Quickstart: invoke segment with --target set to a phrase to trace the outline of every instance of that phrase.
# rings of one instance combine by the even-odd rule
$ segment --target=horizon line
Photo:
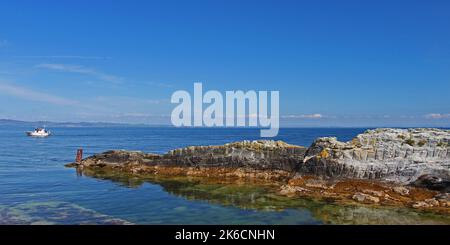
[[[265,127],[242,126],[238,127],[217,126],[213,127],[199,126],[184,126],[180,127],[174,126],[170,124],[158,124],[140,123],[118,122],[96,121],[51,121],[43,120],[33,121],[12,119],[4,118],[0,118],[0,121],[8,121],[24,123],[42,123],[65,124],[104,124],[117,125],[130,126],[153,127],[160,127],[183,128],[196,128],[200,129],[204,128],[221,129],[260,129]],[[366,129],[375,128],[428,128],[449,129],[450,126],[442,126],[422,125],[418,126],[410,125],[411,126],[405,125],[324,125],[320,126],[294,125],[287,125],[285,126],[280,126],[280,130],[282,128],[362,128]]]

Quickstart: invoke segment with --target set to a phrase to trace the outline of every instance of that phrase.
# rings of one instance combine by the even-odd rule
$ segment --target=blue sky
[[[176,90],[182,89],[192,91],[194,82],[202,82],[205,90],[279,90],[282,124],[290,126],[450,126],[450,1],[131,1],[0,1],[0,118],[27,120],[129,122],[156,124],[169,124],[171,111],[170,96]]]

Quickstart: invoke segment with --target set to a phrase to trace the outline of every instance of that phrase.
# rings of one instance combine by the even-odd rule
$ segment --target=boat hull
[[[30,132],[26,132],[27,136],[34,137],[46,137],[50,136],[50,133],[42,133]]]

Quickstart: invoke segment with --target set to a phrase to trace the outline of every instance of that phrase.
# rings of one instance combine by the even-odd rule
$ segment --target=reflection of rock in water
[[[15,224],[73,224],[132,224],[120,219],[113,218],[79,206],[74,204],[63,202],[39,202],[37,203],[32,202],[11,206],[0,206],[0,224],[6,224],[10,225]]]
[[[415,212],[405,209],[391,209],[371,208],[360,206],[327,206],[325,205],[321,208],[313,210],[315,216],[323,220],[323,222],[331,224],[352,224],[356,225],[365,224],[412,224],[410,225],[419,224],[449,224],[450,220],[449,217],[441,216],[432,214],[420,213]]]
[[[140,186],[145,182],[144,179],[118,172],[112,170],[98,169],[83,169],[77,168],[77,171],[80,171],[81,175],[83,175],[100,179],[110,180],[118,184],[123,186],[132,188],[136,188]]]
[[[250,182],[240,182],[235,179],[231,181],[203,178],[181,176],[177,177],[165,177],[154,175],[149,175],[138,177],[117,171],[112,171],[84,169],[82,175],[113,181],[121,185],[132,188],[136,188],[140,186],[145,182],[159,185],[167,192],[173,195],[182,197],[191,200],[196,200],[207,201],[222,205],[230,205],[247,209],[266,209],[270,206],[261,207],[258,203],[265,203],[270,199],[267,194],[269,189],[275,187],[272,185],[257,185]]]
[[[136,175],[131,176],[117,171],[105,171],[83,170],[83,175],[107,180],[111,180],[127,187],[136,188],[146,182],[159,185],[168,193],[185,198],[189,200],[196,200],[207,201],[214,204],[237,207],[244,209],[253,209],[263,211],[280,211],[288,209],[300,209],[309,211],[318,219],[328,224],[450,224],[450,217],[441,215],[419,212],[404,208],[377,208],[361,206],[356,206],[340,205],[301,198],[295,198],[278,195],[279,186],[248,182],[225,181],[221,180],[204,178],[180,177],[164,177],[151,175],[136,177]]]

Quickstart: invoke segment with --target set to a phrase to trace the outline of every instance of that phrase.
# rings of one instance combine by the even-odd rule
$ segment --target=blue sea
[[[54,135],[47,138],[38,138],[26,137],[25,132],[31,128],[23,126],[0,126],[0,224],[420,224],[450,224],[450,218],[430,213],[420,213],[409,209],[379,208],[372,208],[361,206],[342,206],[331,203],[279,196],[274,186],[250,183],[206,183],[194,178],[150,178],[143,179],[119,174],[97,173],[78,173],[76,169],[64,167],[64,164],[74,161],[76,150],[81,147],[84,149],[84,157],[112,149],[140,150],[145,152],[164,153],[171,149],[193,145],[216,145],[235,141],[259,139],[259,129],[225,128],[182,128],[160,127],[58,127],[50,128]],[[315,138],[325,136],[334,136],[341,140],[346,141],[367,129],[364,128],[283,128],[275,139],[298,145],[309,146]]]

